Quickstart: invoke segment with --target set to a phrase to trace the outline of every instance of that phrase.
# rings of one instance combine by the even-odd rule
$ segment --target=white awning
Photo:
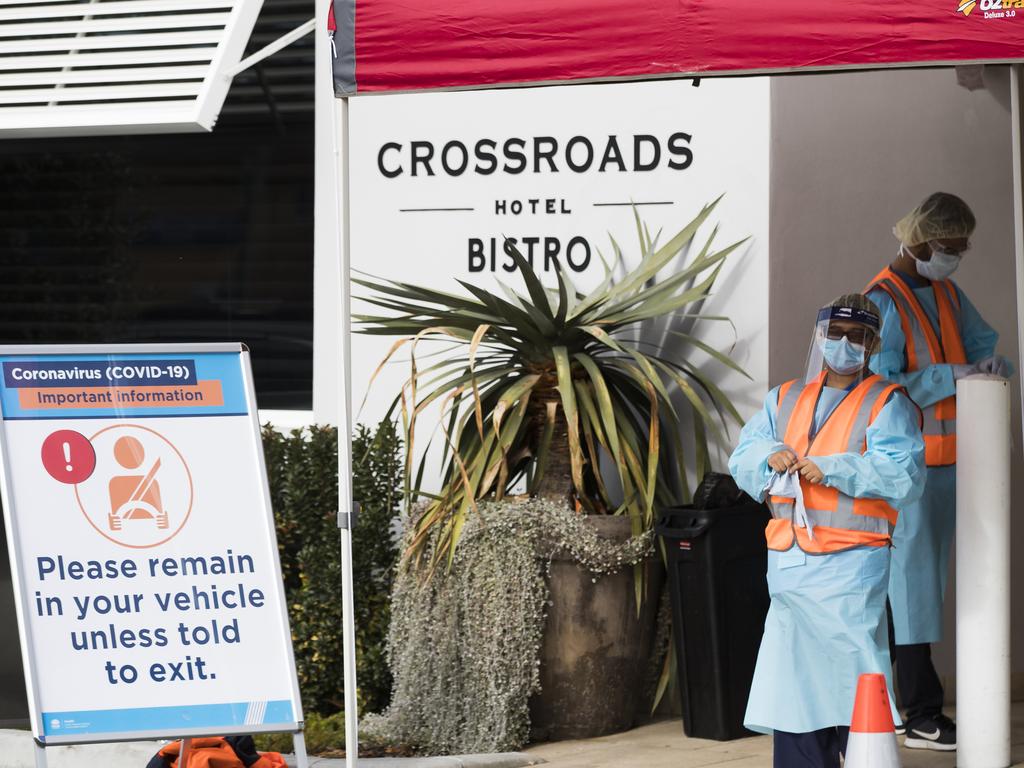
[[[231,83],[230,72],[237,67],[262,5],[260,0],[0,0],[0,138],[39,136],[185,132],[212,130]]]

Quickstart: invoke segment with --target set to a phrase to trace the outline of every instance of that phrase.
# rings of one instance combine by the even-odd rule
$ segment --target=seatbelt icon
[[[158,457],[152,466],[142,479],[137,484],[127,500],[120,504],[108,516],[108,522],[111,530],[116,531],[121,530],[125,519],[133,519],[138,517],[155,519],[158,529],[166,529],[170,525],[166,510],[156,508],[153,503],[143,500],[153,487],[156,479],[156,475],[161,465],[161,459]],[[114,490],[114,484],[119,478],[113,478],[111,492],[113,496]],[[155,500],[159,503],[159,492],[155,496]],[[134,514],[139,512],[143,514]]]

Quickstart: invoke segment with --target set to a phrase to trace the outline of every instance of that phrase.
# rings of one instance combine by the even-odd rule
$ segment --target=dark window
[[[236,79],[216,129],[210,134],[15,140],[0,141],[0,344],[242,341],[251,351],[260,408],[312,408],[313,193],[312,40],[309,36]],[[248,50],[249,54],[313,16],[313,3],[267,0]]]

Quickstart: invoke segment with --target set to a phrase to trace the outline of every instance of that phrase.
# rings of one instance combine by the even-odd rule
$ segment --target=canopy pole
[[[329,0],[319,0],[316,4],[315,53],[314,222],[315,266],[319,265],[318,276],[333,278],[334,286],[317,288],[317,298],[322,306],[314,311],[320,319],[332,321],[333,332],[326,332],[321,342],[323,354],[337,356],[336,380],[326,374],[321,381],[333,385],[319,397],[332,400],[317,408],[321,414],[332,410],[337,427],[338,525],[340,530],[341,598],[343,645],[343,670],[346,768],[356,768],[358,755],[358,717],[352,547],[352,537],[355,520],[351,479],[351,362],[350,342],[348,104],[346,99],[336,99],[333,76],[333,45],[328,33]]]
[[[341,361],[339,374],[341,395],[338,441],[339,504],[339,522],[341,537],[341,569],[342,573],[344,685],[346,748],[346,768],[355,768],[358,755],[358,706],[356,692],[357,685],[352,552],[352,541],[356,518],[356,503],[352,497],[351,474],[351,384],[349,224],[349,100],[332,98],[331,110],[335,127],[334,135],[335,166],[338,170],[338,197],[340,214],[340,226],[338,230],[337,261],[339,293],[339,350]]]

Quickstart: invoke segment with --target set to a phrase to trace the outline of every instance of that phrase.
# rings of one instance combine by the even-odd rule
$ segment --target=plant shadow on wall
[[[708,364],[743,372],[729,356],[698,338],[697,323],[729,320],[701,313],[727,257],[743,242],[715,249],[716,227],[701,243],[694,240],[716,206],[716,200],[662,247],[636,216],[640,260],[629,268],[617,243],[601,284],[587,295],[576,289],[563,269],[556,270],[557,287],[545,288],[529,261],[507,244],[525,284],[525,294],[499,283],[497,293],[461,280],[466,296],[368,276],[353,281],[372,292],[361,300],[388,313],[356,315],[360,332],[397,337],[378,371],[401,349],[408,349],[411,371],[388,416],[399,411],[406,445],[404,558],[394,588],[388,652],[395,683],[390,709],[362,724],[368,737],[435,753],[478,752],[518,748],[528,740],[586,737],[629,728],[652,701],[640,699],[650,661],[663,569],[654,554],[651,531],[659,508],[689,499],[688,474],[704,475],[709,463],[709,443],[740,416],[714,380]],[[421,422],[432,405],[442,413],[430,439],[442,455],[442,487],[436,494],[423,491],[424,459],[415,464]],[[665,353],[669,339],[684,343],[686,355]]]

